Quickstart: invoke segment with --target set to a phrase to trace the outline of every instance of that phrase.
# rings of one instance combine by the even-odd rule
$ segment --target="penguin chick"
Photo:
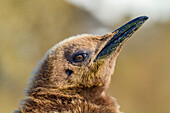
[[[111,76],[113,74],[115,65],[116,59],[125,43],[129,38],[149,17],[141,16],[129,22],[111,33],[108,33],[102,36],[96,36],[87,34],[75,36],[65,40],[57,44],[47,52],[45,56],[42,60],[38,68],[35,72],[32,78],[28,88],[26,91],[26,99],[22,100],[19,108],[14,113],[24,113],[28,112],[33,113],[56,113],[60,112],[65,113],[119,113],[119,106],[116,102],[115,99],[109,96],[105,95],[104,91],[108,86],[110,82]]]

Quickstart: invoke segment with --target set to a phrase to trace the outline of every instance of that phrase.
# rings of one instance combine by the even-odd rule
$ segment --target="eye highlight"
[[[73,61],[76,62],[83,62],[86,58],[87,60],[88,54],[86,53],[77,53],[79,54],[74,54],[73,57]]]

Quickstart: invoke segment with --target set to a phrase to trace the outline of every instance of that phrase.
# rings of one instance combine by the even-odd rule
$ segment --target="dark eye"
[[[86,53],[81,53],[77,54],[74,54],[73,57],[73,61],[76,62],[81,62],[85,60],[88,56],[88,54]]]

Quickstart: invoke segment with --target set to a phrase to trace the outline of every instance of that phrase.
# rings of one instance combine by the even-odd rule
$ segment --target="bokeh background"
[[[0,113],[10,113],[17,108],[20,100],[24,98],[24,90],[28,83],[32,71],[39,61],[44,55],[46,51],[58,42],[73,35],[85,33],[89,33],[101,35],[110,32],[123,24],[127,21],[141,15],[146,15],[150,17],[148,21],[136,32],[126,45],[118,58],[115,73],[111,80],[110,88],[106,91],[106,93],[115,97],[120,105],[120,110],[126,113],[170,113],[170,36],[170,0],[91,0],[25,0],[0,0]]]

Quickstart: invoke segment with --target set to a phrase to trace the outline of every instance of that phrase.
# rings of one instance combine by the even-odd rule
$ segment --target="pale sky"
[[[149,16],[151,23],[154,22],[165,22],[170,21],[170,0],[65,0],[72,4],[82,8],[89,12],[90,13],[97,19],[104,24],[109,25],[109,24],[113,24],[117,22],[121,22],[119,20],[126,16],[130,16],[132,18],[143,15]]]

